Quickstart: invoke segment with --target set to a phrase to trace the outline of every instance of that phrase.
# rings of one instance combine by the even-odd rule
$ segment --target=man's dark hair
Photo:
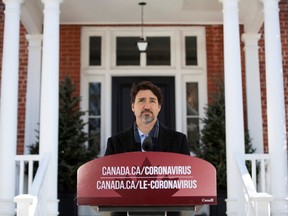
[[[130,94],[131,100],[131,104],[135,102],[135,100],[137,93],[141,90],[151,90],[153,94],[157,97],[159,105],[163,104],[162,103],[162,96],[161,89],[157,86],[152,83],[153,82],[147,81],[143,81],[139,83],[133,83],[131,89]]]

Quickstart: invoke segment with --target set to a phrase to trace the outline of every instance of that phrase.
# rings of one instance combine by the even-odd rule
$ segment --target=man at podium
[[[109,155],[128,152],[141,151],[148,151],[171,152],[190,155],[189,148],[187,142],[187,138],[185,134],[178,132],[167,127],[158,120],[158,114],[161,110],[162,98],[162,94],[160,88],[149,81],[141,81],[143,82],[133,84],[130,92],[131,102],[131,108],[134,113],[136,119],[134,123],[126,130],[110,137],[107,141],[107,146],[105,155]],[[177,212],[168,212],[167,215],[172,216],[180,214]],[[126,215],[126,213],[115,212],[113,215]]]
[[[107,146],[105,154],[106,155],[137,151],[151,151],[172,152],[190,155],[189,148],[187,142],[187,138],[185,134],[176,131],[168,128],[159,121],[157,117],[161,109],[162,95],[160,88],[149,81],[143,81],[137,84],[135,82],[132,86],[130,94],[131,100],[131,108],[134,113],[136,120],[128,129],[118,134],[114,135],[107,140]]]

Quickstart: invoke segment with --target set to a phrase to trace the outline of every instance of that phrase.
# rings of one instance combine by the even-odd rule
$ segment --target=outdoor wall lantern
[[[139,40],[137,41],[137,45],[139,52],[146,52],[148,45],[148,44],[147,40],[144,39],[143,28],[143,22],[144,10],[143,10],[144,8],[143,7],[147,4],[144,2],[140,2],[139,4],[141,7],[141,36]]]

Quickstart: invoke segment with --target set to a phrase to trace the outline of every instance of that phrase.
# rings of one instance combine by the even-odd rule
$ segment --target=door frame
[[[87,90],[87,86],[89,86],[89,82],[100,82],[102,87],[101,98],[101,147],[101,152],[100,156],[104,155],[107,140],[112,134],[112,77],[137,76],[155,76],[160,77],[173,76],[175,79],[175,129],[186,134],[186,121],[183,109],[186,100],[184,92],[186,82],[195,78],[201,80],[203,88],[201,90],[203,98],[203,103],[207,104],[207,76],[206,53],[206,37],[205,26],[169,27],[148,28],[146,33],[152,36],[159,35],[161,36],[166,35],[171,35],[171,66],[145,66],[145,64],[135,67],[129,66],[119,67],[115,66],[115,38],[118,36],[132,35],[140,29],[133,27],[111,27],[83,27],[81,30],[81,71],[80,94],[82,98],[81,105],[82,110],[88,110],[88,104],[89,100]],[[188,66],[184,64],[185,52],[185,44],[183,38],[186,36],[197,36],[197,54],[199,62],[198,66]],[[99,36],[104,40],[101,40],[101,56],[102,62],[100,66],[89,66],[89,36]],[[145,53],[141,53],[141,59],[145,59]],[[88,115],[84,117],[84,121],[88,120]]]

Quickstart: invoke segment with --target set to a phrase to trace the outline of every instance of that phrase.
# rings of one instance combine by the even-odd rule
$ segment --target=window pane
[[[186,96],[187,112],[187,116],[198,116],[199,114],[199,106],[198,89],[198,83],[194,82],[189,82],[191,83],[186,83]]]
[[[138,41],[139,37],[117,37],[116,42],[116,65],[119,66],[129,66],[140,65],[140,52],[138,51],[137,44],[137,39]]]
[[[200,125],[199,108],[199,96],[198,98],[199,84],[196,82],[187,82],[186,85],[186,106],[187,110],[186,111],[187,129],[187,133],[188,143],[190,147],[191,151],[192,150],[192,146],[199,143],[200,134],[199,127],[200,129],[199,123]]]
[[[100,152],[100,144],[101,126],[101,120],[98,118],[90,118],[89,121],[89,146],[92,147],[93,147],[93,149],[97,151],[97,156]]]
[[[89,123],[88,128],[89,138],[89,146],[96,150],[98,155],[100,152],[100,146],[101,124],[101,83],[97,82],[93,82],[95,83],[89,83]]]
[[[186,61],[186,65],[198,65],[197,54],[197,37],[195,36],[186,36],[185,39],[185,51]]]
[[[187,118],[187,137],[190,150],[192,150],[192,146],[199,143],[199,137],[200,133],[199,128],[199,118]]]
[[[97,66],[101,65],[101,37],[97,36],[92,36],[94,37],[90,37],[89,44],[89,65],[94,66],[99,65]]]
[[[171,56],[170,54],[171,50],[170,45],[170,37],[147,37],[147,40],[149,44],[147,50],[147,65],[170,65],[170,60]]]
[[[101,84],[99,83],[89,83],[89,116],[97,116],[101,115]]]

